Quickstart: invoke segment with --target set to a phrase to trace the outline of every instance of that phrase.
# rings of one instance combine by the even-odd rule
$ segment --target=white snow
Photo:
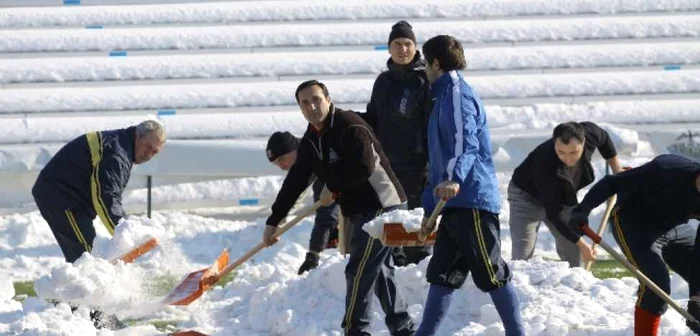
[[[403,226],[406,232],[416,232],[421,230],[421,222],[424,215],[424,210],[421,208],[411,210],[395,210],[381,214],[380,216],[364,224],[363,229],[376,239],[381,239],[383,234],[383,226],[387,223],[401,223]]]
[[[0,97],[0,113],[27,113],[73,111],[126,110],[146,109],[267,106],[296,105],[294,91],[301,81],[279,81],[271,83],[237,83],[169,85],[137,85],[121,87],[29,89],[5,89]],[[483,99],[496,98],[552,97],[571,96],[647,94],[656,93],[688,93],[700,91],[700,70],[684,70],[680,71],[639,71],[565,74],[536,74],[525,77],[512,75],[469,77],[468,81]],[[365,103],[369,101],[374,80],[370,79],[353,80],[332,80],[324,81],[331,93],[331,100],[337,104]]]
[[[478,19],[485,16],[509,16],[520,15],[614,13],[697,10],[700,6],[693,0],[660,1],[656,0],[638,1],[613,1],[591,0],[586,1],[548,0],[527,1],[521,0],[496,1],[482,0],[469,2],[442,0],[427,4],[423,1],[411,0],[391,1],[363,0],[350,3],[338,1],[327,1],[321,4],[313,1],[275,1],[253,2],[237,1],[233,3],[211,3],[119,6],[110,7],[96,6],[71,8],[59,7],[43,10],[27,8],[0,9],[0,27],[82,26],[97,25],[132,25],[183,23],[229,23],[240,22],[317,20],[410,18],[439,17],[468,17]]]
[[[237,77],[319,75],[375,74],[385,70],[388,56],[386,52],[369,50],[365,51],[322,51],[314,53],[313,58],[304,52],[295,52],[152,56],[132,56],[120,58],[96,57],[66,57],[62,58],[0,59],[0,83],[96,81]],[[590,45],[574,46],[551,46],[499,48],[468,48],[467,53],[469,70],[549,69],[568,68],[592,68],[597,67],[694,64],[700,63],[700,42],[668,42],[649,44],[631,44],[621,48],[616,45],[599,45],[592,49]]]
[[[125,127],[163,108],[178,109],[177,114],[161,117],[171,139],[197,139],[219,149],[216,155],[229,156],[231,174],[240,166],[263,173],[270,163],[241,153],[202,139],[235,138],[251,152],[261,149],[264,137],[281,128],[300,136],[306,126],[292,94],[299,82],[283,76],[337,76],[325,81],[337,105],[367,103],[375,75],[385,67],[387,52],[359,50],[368,46],[385,46],[390,24],[405,18],[414,25],[419,43],[436,34],[452,34],[465,43],[470,70],[523,70],[517,74],[467,73],[468,81],[486,101],[502,202],[501,223],[502,256],[510,261],[509,206],[505,196],[512,168],[562,120],[593,120],[611,132],[623,164],[636,166],[667,150],[654,135],[673,141],[691,123],[700,123],[700,98],[690,96],[700,91],[700,49],[696,41],[676,41],[699,36],[698,1],[509,0],[449,1],[407,1],[346,1],[277,1],[128,6],[0,9],[0,52],[142,50],[165,50],[173,56],[84,57],[78,52],[52,58],[2,58],[0,64],[0,142],[0,173],[3,180],[27,178],[63,142],[87,130]],[[36,212],[0,216],[0,335],[163,335],[151,321],[175,321],[178,329],[194,329],[212,335],[341,335],[340,323],[344,312],[346,258],[333,249],[322,252],[319,268],[298,277],[296,273],[305,256],[314,217],[307,218],[283,236],[281,242],[260,252],[237,269],[234,280],[222,287],[214,287],[189,306],[162,306],[158,302],[170,288],[162,283],[208,266],[226,247],[234,261],[260,242],[267,206],[154,212],[152,220],[130,215],[111,239],[98,219],[94,223],[97,233],[92,255],[85,254],[75,264],[67,264],[45,220]],[[572,269],[557,260],[554,241],[546,227],[540,230],[535,259],[510,263],[528,335],[631,335],[637,280],[630,278],[599,280],[580,268]],[[154,202],[200,204],[213,200],[232,205],[246,196],[272,200],[282,182],[280,175],[155,187]],[[450,335],[502,335],[503,328],[491,300],[468,279],[456,296],[439,334]],[[398,284],[416,324],[421,320],[428,287],[425,277],[428,259],[418,265],[396,268]],[[95,330],[88,316],[91,305],[140,323],[121,331]],[[403,223],[408,231],[417,231],[424,210],[390,212],[365,226],[374,233],[387,221]],[[160,245],[131,264],[111,263],[112,259],[150,236],[158,239]],[[615,99],[623,95],[683,93],[685,99],[580,102],[579,97],[602,95]],[[670,309],[662,318],[661,335],[691,335],[680,315]],[[488,104],[489,99],[526,97],[559,102],[510,107]],[[178,168],[208,164],[193,148],[169,174],[186,179]],[[40,297],[17,298],[12,282],[33,280]],[[376,299],[370,315],[373,335],[389,335]],[[672,275],[672,296],[684,307],[689,286],[682,278]],[[226,54],[225,48],[285,47],[294,52]],[[147,193],[142,189],[129,191],[123,200],[128,211],[144,204]],[[164,79],[186,79],[175,84],[125,85],[121,80]],[[359,46],[351,52],[309,51],[308,46]],[[178,50],[217,48],[216,55],[177,55]],[[507,42],[510,46],[470,48],[469,43]],[[211,177],[224,175],[219,167],[201,167]],[[69,82],[70,87],[48,88],[39,82]],[[590,222],[598,226],[603,206],[593,210]],[[669,64],[691,65],[678,71],[659,71]],[[594,164],[598,178],[603,175],[604,163],[596,157]],[[617,39],[637,39],[639,43],[597,43]],[[106,25],[105,29],[74,29],[87,25]],[[195,110],[212,107],[239,108],[235,110]],[[233,83],[200,80],[224,77]],[[649,67],[623,71],[607,67]],[[64,302],[55,306],[45,301],[51,297]],[[568,70],[572,73],[548,73],[547,69]],[[4,199],[17,190],[0,190]],[[310,21],[360,19],[353,22]],[[150,24],[169,25],[161,27],[137,27]],[[68,303],[80,306],[73,314]],[[520,42],[542,43],[525,47]],[[609,232],[602,238],[614,242]]]
[[[73,29],[0,30],[0,52],[127,50],[200,49],[305,46],[362,45],[386,45],[390,25],[395,22],[384,22],[332,23],[333,29],[320,29],[313,23],[294,24],[272,24],[253,27],[249,25],[173,28]],[[696,15],[680,14],[669,16],[597,17],[549,19],[545,20],[515,19],[485,21],[441,20],[434,22],[423,22],[414,26],[414,31],[419,44],[438,34],[449,34],[466,43],[561,41],[633,38],[696,37],[700,34],[700,18]]]

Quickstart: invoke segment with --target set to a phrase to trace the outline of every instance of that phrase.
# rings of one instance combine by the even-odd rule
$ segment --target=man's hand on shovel
[[[436,220],[444,205],[444,203],[458,194],[459,190],[459,184],[453,181],[443,181],[434,190],[436,195],[440,197],[441,201],[432,214],[428,217],[423,217],[420,230],[417,237],[420,242],[424,242],[435,230],[436,226]]]
[[[324,186],[319,197],[319,201],[320,201],[322,206],[329,206],[334,203],[338,195],[336,193],[332,193],[327,187],[328,186]]]
[[[278,242],[281,239],[278,237],[274,237],[274,235],[277,231],[278,228],[273,226],[267,225],[266,224],[263,234],[262,242],[267,246],[270,246]]]

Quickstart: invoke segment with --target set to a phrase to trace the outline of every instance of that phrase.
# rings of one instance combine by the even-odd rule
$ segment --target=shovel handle
[[[597,235],[600,236],[604,234],[604,231],[607,226],[609,218],[614,207],[617,201],[617,194],[615,194],[608,199],[605,211],[598,229],[597,231]],[[585,266],[586,271],[589,271],[594,261],[588,261]],[[595,242],[591,247],[591,249],[595,250],[596,246],[599,243]]]
[[[682,316],[689,321],[697,323],[697,320],[686,310],[679,305],[666,293],[627,260],[627,258],[617,252],[609,245],[597,234],[585,224],[581,224],[581,228],[585,235],[598,244],[618,261],[624,265],[639,281],[649,288]]]
[[[436,205],[429,218],[428,219],[427,225],[428,227],[432,227],[435,222],[440,214],[447,201],[444,199],[440,199]]]
[[[218,282],[223,277],[242,264],[267,246],[262,242],[261,242],[241,257],[225,267],[221,272],[211,278],[211,284]],[[272,238],[277,238],[307,217],[316,211],[321,205],[321,201],[318,201],[308,208],[304,210],[291,221],[278,228]]]

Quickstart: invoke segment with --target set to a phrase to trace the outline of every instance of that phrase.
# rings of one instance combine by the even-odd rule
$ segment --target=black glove
[[[694,317],[697,321],[692,322],[688,320],[686,320],[686,324],[696,335],[700,335],[700,323],[696,322],[700,321],[700,302],[694,301],[693,302],[692,300],[688,302],[688,312]]]
[[[307,271],[309,271],[318,267],[319,263],[319,255],[315,253],[309,252],[306,254],[306,258],[305,260],[300,267],[298,271],[298,275],[300,275]]]
[[[572,212],[568,222],[568,226],[576,232],[580,232],[579,230],[582,224],[588,224],[588,218],[590,210],[585,207],[581,206],[577,206]]]

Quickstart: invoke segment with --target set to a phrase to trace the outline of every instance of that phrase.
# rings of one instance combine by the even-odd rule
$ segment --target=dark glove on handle
[[[305,260],[300,267],[298,271],[298,275],[300,275],[304,273],[305,272],[309,271],[318,267],[319,263],[319,255],[315,253],[309,252],[306,254],[306,258]]]
[[[692,301],[692,300],[688,302],[688,312],[693,316],[699,321],[700,321],[700,302],[694,301]],[[692,321],[686,320],[686,324],[696,335],[700,335],[700,324],[696,321],[690,322]]]

